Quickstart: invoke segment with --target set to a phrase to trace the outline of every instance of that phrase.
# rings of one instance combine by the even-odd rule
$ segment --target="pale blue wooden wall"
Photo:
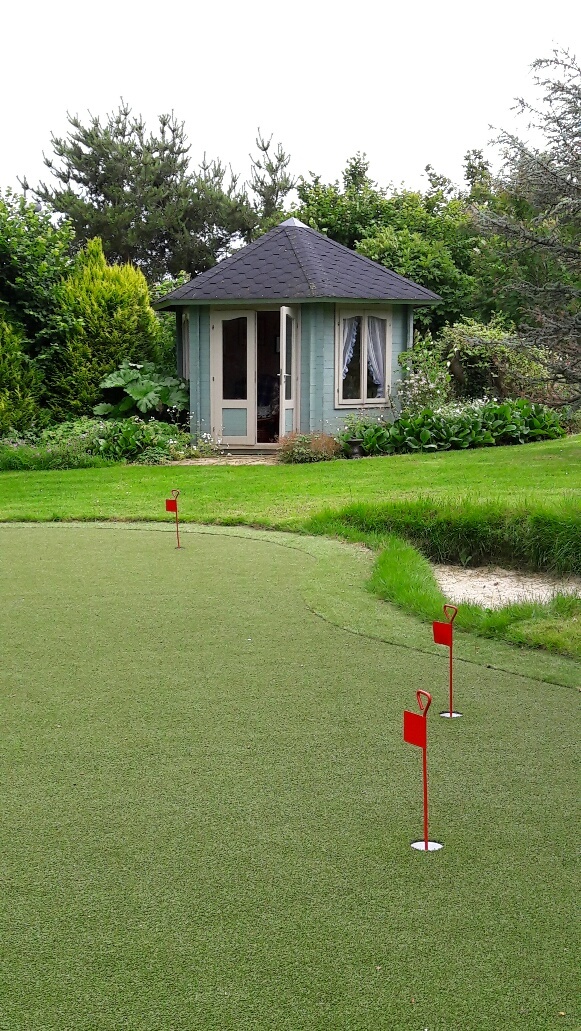
[[[190,305],[187,309],[189,316],[190,357],[190,423],[192,435],[196,437],[202,434],[211,432],[210,417],[210,324],[208,308]]]
[[[304,432],[319,430],[333,434],[342,428],[348,414],[359,411],[358,408],[335,408],[335,305],[320,303],[303,304],[301,308],[301,428]],[[398,362],[398,355],[407,348],[409,308],[404,305],[392,305],[392,344],[391,395],[396,397],[396,386],[401,377],[401,369]],[[374,407],[369,409],[370,415],[389,415],[389,408]]]
[[[301,305],[301,371],[300,394],[300,429],[304,432],[319,430],[333,434],[343,427],[347,415],[359,409],[335,408],[335,305],[331,303],[314,302]],[[190,397],[191,431],[194,436],[211,431],[210,414],[210,329],[209,308],[201,306],[188,306],[190,337]],[[392,309],[392,348],[391,393],[395,397],[397,381],[402,377],[397,357],[407,347],[410,311],[406,305],[394,305]],[[389,414],[389,409],[370,408],[372,415]],[[178,332],[178,363],[181,355],[181,332]]]

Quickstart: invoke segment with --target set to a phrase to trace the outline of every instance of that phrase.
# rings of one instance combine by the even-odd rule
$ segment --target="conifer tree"
[[[44,159],[55,180],[55,185],[41,183],[35,192],[38,198],[69,218],[81,245],[97,236],[101,238],[106,259],[116,263],[131,263],[142,270],[150,283],[185,270],[192,276],[213,265],[238,237],[249,238],[257,219],[242,188],[221,162],[204,160],[195,174],[189,168],[189,145],[183,124],[172,114],[160,115],[157,133],[148,132],[141,116],[134,116],[129,105],[122,101],[118,110],[103,120],[93,115],[85,125],[78,116],[68,115],[70,129],[66,137],[51,136],[53,155]]]

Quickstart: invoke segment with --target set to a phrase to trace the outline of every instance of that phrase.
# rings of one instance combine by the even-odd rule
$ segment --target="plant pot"
[[[359,459],[364,457],[362,449],[363,441],[359,438],[352,438],[347,441],[351,453],[350,457],[354,459]]]

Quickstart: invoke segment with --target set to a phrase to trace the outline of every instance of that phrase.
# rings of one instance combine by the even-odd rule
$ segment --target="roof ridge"
[[[292,238],[292,234],[289,232],[289,228],[300,228],[296,226],[291,227],[287,226],[285,228],[285,232],[296,258],[300,268],[304,275],[308,286],[309,294],[313,294],[312,287],[312,281],[314,277],[311,275],[311,271],[304,266],[303,261],[296,247]],[[303,228],[311,228],[306,226]]]

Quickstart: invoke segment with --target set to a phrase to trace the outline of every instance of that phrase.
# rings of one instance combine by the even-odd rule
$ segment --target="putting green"
[[[446,701],[446,657],[430,643],[430,629],[370,596],[364,586],[371,559],[366,551],[324,540],[249,531],[189,527],[177,552],[169,528],[52,525],[0,527],[2,586],[2,784],[0,930],[3,946],[0,1028],[34,1031],[216,1031],[262,1029],[489,1031],[577,1027],[574,864],[576,664],[458,634],[457,707],[466,714],[454,722],[436,717]],[[429,856],[412,851],[410,841],[421,836],[421,752],[402,742],[402,713],[421,686],[435,692],[429,720],[430,831],[445,847]]]

